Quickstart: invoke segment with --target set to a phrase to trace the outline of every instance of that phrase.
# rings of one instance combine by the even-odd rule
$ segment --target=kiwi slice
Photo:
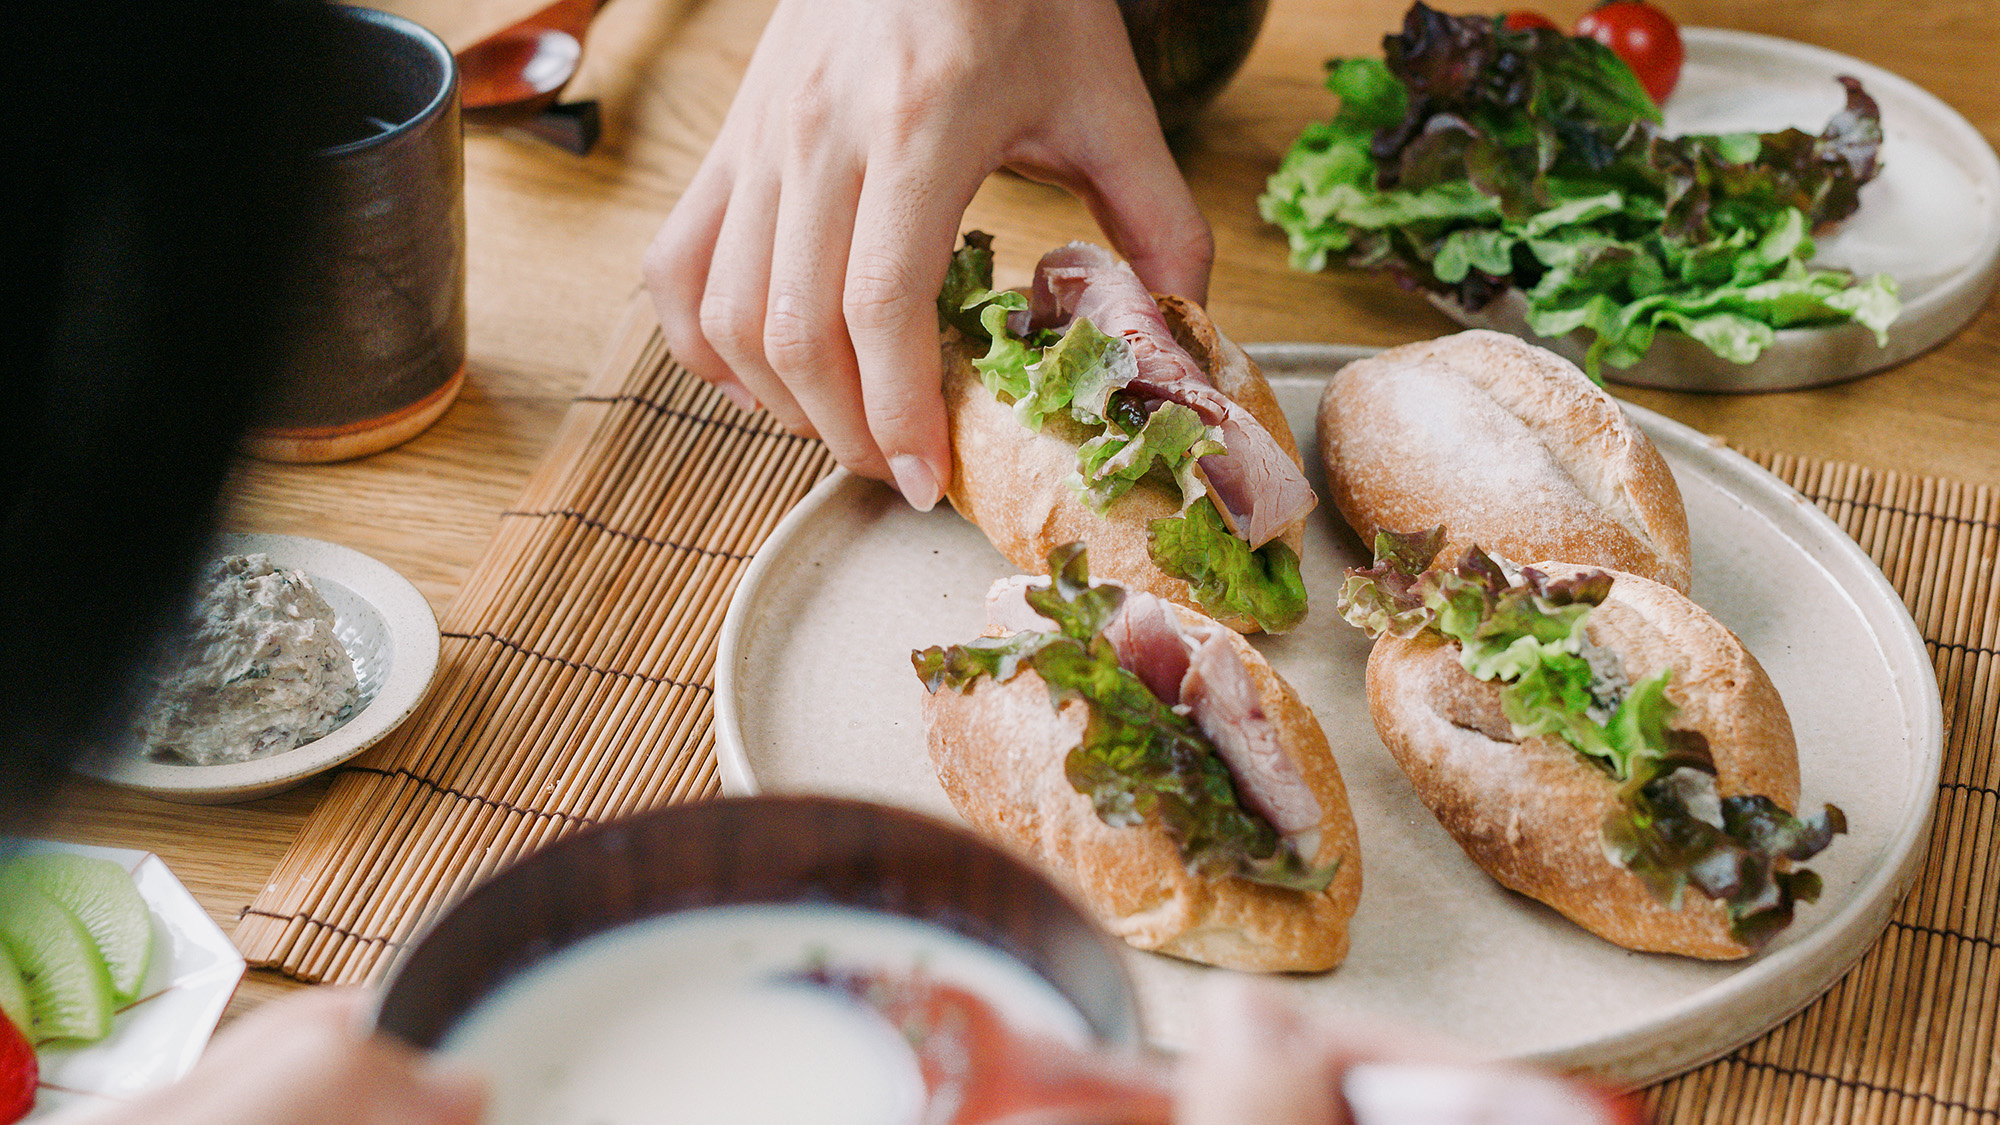
[[[20,856],[10,865],[12,870],[73,913],[94,940],[110,974],[115,1002],[123,1004],[136,998],[150,960],[153,937],[151,913],[128,872],[120,864],[104,858],[64,852],[39,852]]]
[[[31,1014],[27,1035],[35,1044],[54,1039],[94,1041],[109,1033],[114,1005],[110,975],[93,939],[75,915],[13,871],[0,872],[0,942],[5,944],[25,982]]]
[[[31,1021],[31,1006],[25,982],[4,942],[0,942],[0,1015],[25,1035]]]

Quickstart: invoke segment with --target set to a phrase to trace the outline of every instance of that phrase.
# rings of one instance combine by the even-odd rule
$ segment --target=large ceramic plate
[[[195,765],[154,760],[135,745],[112,747],[88,756],[77,765],[78,772],[166,799],[190,803],[224,803],[248,800],[282,791],[355,756],[382,739],[415,710],[436,671],[441,641],[434,614],[420,591],[390,567],[365,554],[340,545],[294,536],[266,534],[226,534],[220,538],[217,554],[267,553],[275,565],[302,570],[335,613],[336,635],[354,663],[362,703],[349,720],[321,738],[293,749],[241,762]]]
[[[1861,191],[1861,209],[1819,241],[1817,261],[1866,275],[1884,271],[1897,279],[1904,307],[1884,346],[1861,326],[1780,330],[1776,343],[1748,366],[1730,363],[1678,332],[1662,332],[1642,361],[1627,369],[1605,369],[1615,382],[1698,391],[1766,391],[1815,385],[1851,378],[1901,362],[1949,337],[1983,307],[2000,273],[2000,160],[1978,131],[1941,100],[1893,73],[1838,53],[1788,40],[1736,31],[1691,27],[1682,31],[1688,55],[1679,86],[1663,108],[1669,134],[1800,128],[1816,135],[1845,102],[1836,75],[1856,76],[1880,105],[1884,134],[1881,174]],[[1536,336],[1526,328],[1524,299],[1511,289],[1486,309],[1471,315],[1445,299],[1437,305],[1461,323],[1519,334],[1580,361],[1589,344],[1589,333],[1580,330],[1555,341]]]
[[[1852,831],[1811,865],[1826,877],[1825,896],[1758,958],[1734,965],[1632,953],[1599,940],[1531,901],[1502,890],[1472,865],[1416,799],[1373,731],[1362,686],[1366,641],[1331,611],[1343,566],[1364,562],[1360,547],[1326,506],[1309,523],[1303,562],[1314,609],[1298,632],[1254,642],[1298,689],[1326,729],[1349,788],[1362,842],[1364,886],[1348,962],[1328,975],[1287,979],[1302,1001],[1326,1013],[1435,1027],[1500,1057],[1534,1059],[1636,1085],[1686,1069],[1752,1038],[1825,990],[1876,938],[1919,863],[1942,757],[1942,714],[1929,662],[1910,616],[1873,563],[1822,512],[1756,465],[1675,422],[1632,408],[1676,471],[1695,531],[1696,598],[1747,641],[1786,698],[1798,732],[1806,802],[1832,801],[1846,810]],[[971,526],[946,509],[916,514],[889,489],[840,472],[825,482],[782,523],[748,570],[724,623],[718,660],[717,739],[726,792],[821,792],[868,799],[954,817],[924,751],[911,649],[966,640],[980,632],[984,589],[1012,569]],[[1208,969],[1138,951],[1129,953],[1150,1036],[1167,1047],[1188,1041],[1191,991]],[[1256,348],[1306,449],[1321,379],[1356,349]]]
[[[109,1036],[89,1046],[47,1046],[38,1051],[40,1078],[35,1107],[26,1120],[39,1121],[88,1108],[100,1109],[126,1100],[181,1077],[196,1062],[245,970],[245,960],[217,925],[158,857],[147,852],[43,841],[0,841],[0,855],[18,845],[24,850],[62,850],[109,859],[130,871],[153,916],[154,952],[138,998],[115,1015]]]

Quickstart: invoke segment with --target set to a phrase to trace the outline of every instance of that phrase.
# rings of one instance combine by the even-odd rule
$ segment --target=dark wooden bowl
[[[1083,911],[1035,870],[963,829],[907,811],[848,800],[806,796],[764,796],[678,805],[592,828],[551,845],[475,888],[438,918],[400,957],[384,983],[375,1026],[420,1048],[433,1048],[478,1001],[520,971],[598,932],[645,918],[708,906],[802,902],[853,907],[906,916],[944,927],[1004,951],[1034,969],[1077,1007],[1101,1042],[1130,1046],[1139,1043],[1138,1005],[1115,942]]]
[[[1265,19],[1269,0],[1119,0],[1141,75],[1145,78],[1163,128],[1171,132],[1189,123],[1227,84],[1245,60]]]

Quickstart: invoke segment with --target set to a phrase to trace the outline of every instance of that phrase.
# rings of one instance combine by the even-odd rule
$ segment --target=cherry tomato
[[[1677,84],[1684,59],[1684,50],[1676,25],[1668,16],[1642,0],[1614,0],[1587,13],[1577,21],[1576,34],[1595,39],[1613,51],[1633,70],[1641,85],[1657,104],[1663,104]]]
[[[13,1122],[25,1116],[33,1108],[38,1078],[38,1061],[33,1049],[21,1031],[4,1015],[0,1015],[0,1122]]]
[[[1522,30],[1532,28],[1539,28],[1551,30],[1560,30],[1559,24],[1537,12],[1525,10],[1506,11],[1503,20],[1503,27],[1508,30]]]

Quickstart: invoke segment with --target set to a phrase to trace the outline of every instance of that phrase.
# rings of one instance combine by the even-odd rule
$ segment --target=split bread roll
[[[1149,295],[1124,263],[1100,248],[1074,243],[1050,252],[1038,269],[1037,313],[1063,323],[1090,318],[1098,329],[1128,342],[1139,373],[1130,384],[1147,403],[1190,402],[1205,421],[1225,432],[1230,480],[1212,474],[1219,457],[1200,458],[1209,492],[1193,504],[1215,503],[1236,535],[1254,549],[1275,541],[1299,555],[1307,512],[1318,502],[1304,478],[1302,455],[1276,396],[1254,361],[1213,325],[1201,307],[1175,296]],[[1003,556],[1026,573],[1043,573],[1049,553],[1066,543],[1081,542],[1088,547],[1094,572],[1103,579],[1207,611],[1189,578],[1164,571],[1149,550],[1151,522],[1182,513],[1182,494],[1170,478],[1151,472],[1099,511],[1083,500],[1075,486],[1080,447],[1104,431],[1057,411],[1032,430],[1017,417],[1013,405],[985,387],[973,361],[987,354],[988,341],[951,332],[942,343],[942,388],[952,452],[952,473],[946,496],[957,511],[980,528]],[[1051,313],[1042,274],[1067,262],[1071,271],[1118,290],[1118,303],[1093,296],[1081,299],[1089,318],[1071,308],[1069,291]],[[1258,631],[1261,624],[1250,615],[1225,609],[1210,614],[1237,631]],[[1241,512],[1222,502],[1224,492],[1234,496]]]
[[[1685,508],[1671,471],[1649,439],[1623,415],[1616,401],[1568,360],[1505,333],[1473,329],[1439,339],[1399,346],[1343,367],[1327,382],[1316,425],[1333,504],[1369,546],[1379,529],[1407,533],[1442,526],[1446,533],[1440,558],[1455,558],[1471,545],[1513,560],[1550,559],[1635,573],[1687,593],[1692,573]]]
[[[1035,671],[1023,669],[1002,683],[983,676],[966,691],[941,686],[927,697],[923,710],[928,748],[943,788],[962,817],[982,833],[1026,855],[1074,891],[1101,922],[1134,947],[1237,970],[1317,972],[1342,962],[1349,946],[1347,927],[1360,895],[1361,867],[1357,835],[1342,779],[1319,724],[1295,692],[1242,637],[1195,612],[1162,604],[1183,631],[1221,647],[1209,655],[1239,660],[1254,692],[1251,711],[1274,727],[1283,758],[1304,786],[1306,815],[1283,826],[1309,868],[1337,866],[1322,890],[1301,890],[1255,882],[1239,875],[1192,874],[1174,840],[1155,818],[1119,828],[1105,822],[1066,776],[1065,760],[1082,739],[1092,705],[1077,697],[1053,707],[1049,686]],[[1235,785],[1249,805],[1248,780],[1235,769]],[[1290,815],[1298,817],[1299,799],[1295,794]]]
[[[1541,901],[1597,935],[1631,949],[1713,959],[1743,958],[1756,948],[1733,937],[1724,904],[1688,887],[1678,910],[1660,901],[1638,877],[1606,857],[1601,828],[1619,805],[1618,782],[1558,737],[1517,738],[1502,708],[1500,686],[1474,678],[1461,664],[1459,645],[1427,630],[1409,639],[1386,634],[1376,641],[1367,666],[1367,694],[1377,731],[1427,807],[1473,860],[1503,885]],[[1796,809],[1800,785],[1793,730],[1779,695],[1760,665],[1736,636],[1676,590],[1635,575],[1614,573],[1609,597],[1592,611],[1585,625],[1590,641],[1617,656],[1630,683],[1671,667],[1665,694],[1679,709],[1669,726],[1698,733],[1706,740],[1720,797],[1760,794],[1790,812]],[[1550,563],[1540,569],[1559,575],[1575,570]]]

